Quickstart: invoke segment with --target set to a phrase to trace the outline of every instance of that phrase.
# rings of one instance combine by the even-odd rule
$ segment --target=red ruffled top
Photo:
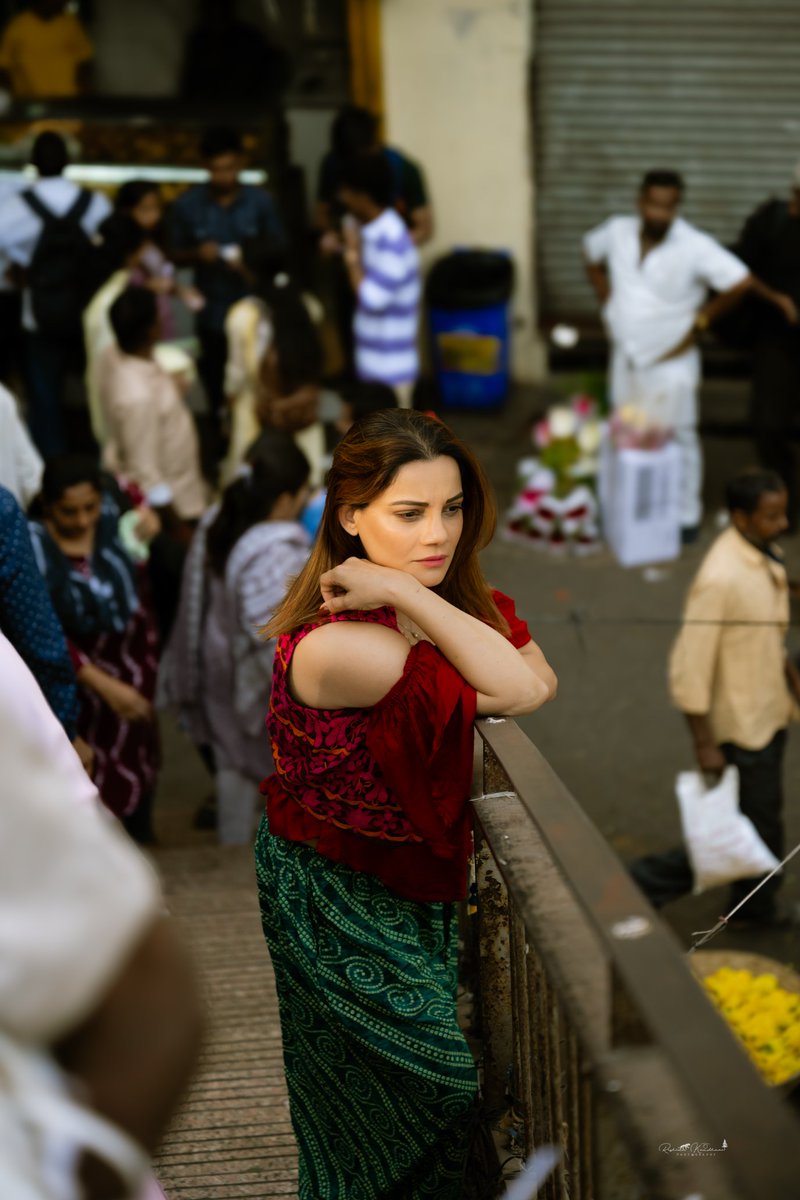
[[[300,705],[288,692],[288,669],[295,647],[311,630],[328,621],[351,620],[375,622],[397,630],[396,612],[388,607],[371,611],[336,614],[277,639],[268,725],[276,771],[262,783],[271,833],[295,841],[317,840],[317,851],[330,859],[374,875],[399,895],[418,901],[451,901],[465,897],[471,828],[468,806],[471,778],[476,692],[432,644],[424,640],[410,649],[401,678],[377,704],[367,709],[321,710]],[[512,600],[496,590],[493,597],[510,627],[509,640],[519,648],[531,640],[525,622],[517,617]]]

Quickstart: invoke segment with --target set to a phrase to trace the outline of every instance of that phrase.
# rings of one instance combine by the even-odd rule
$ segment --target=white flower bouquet
[[[523,459],[518,465],[520,489],[507,515],[503,534],[508,538],[557,552],[585,553],[598,548],[598,508],[593,485],[599,469],[599,454],[602,438],[602,425],[595,400],[591,396],[577,395],[565,404],[552,407],[543,419],[535,424],[531,437],[538,454]]]

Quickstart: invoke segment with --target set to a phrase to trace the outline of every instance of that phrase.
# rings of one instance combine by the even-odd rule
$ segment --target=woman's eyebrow
[[[410,506],[424,508],[428,506],[428,502],[416,500],[399,500],[391,502],[390,506],[396,506],[400,505],[408,507]],[[458,500],[463,499],[463,491],[445,501],[445,505],[450,504]]]

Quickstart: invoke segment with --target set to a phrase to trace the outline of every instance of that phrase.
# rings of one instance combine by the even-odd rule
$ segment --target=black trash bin
[[[443,403],[450,408],[480,409],[495,408],[504,403],[509,387],[510,328],[509,305],[514,279],[513,263],[509,255],[498,251],[463,249],[452,252],[435,263],[428,277],[426,288],[433,363]]]

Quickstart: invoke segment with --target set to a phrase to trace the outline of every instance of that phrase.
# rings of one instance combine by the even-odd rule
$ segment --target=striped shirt
[[[419,369],[417,346],[418,313],[421,293],[418,252],[403,221],[393,209],[388,209],[362,228],[361,257],[364,274],[357,293],[357,308],[354,323],[356,369],[359,379],[394,385],[416,381]]]

